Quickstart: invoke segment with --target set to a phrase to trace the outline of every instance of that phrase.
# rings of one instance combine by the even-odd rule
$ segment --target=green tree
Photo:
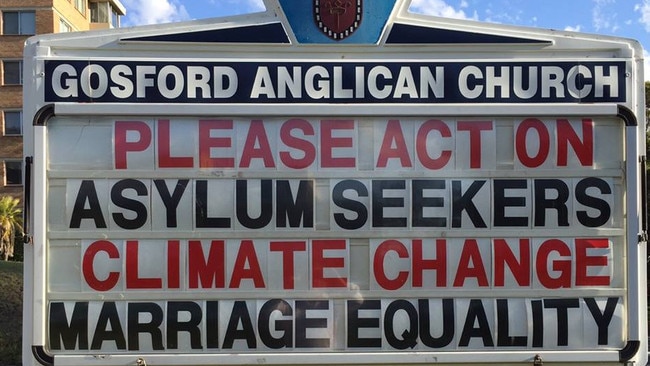
[[[646,81],[645,84],[645,117],[646,121],[650,120],[650,81]],[[650,72],[650,70],[647,71]]]
[[[645,84],[645,103],[646,111],[645,109],[646,119],[646,151],[650,153],[650,129],[648,125],[649,123],[650,125],[650,82],[646,81]],[[646,72],[650,72],[650,70],[646,70]],[[645,155],[650,156],[649,153]],[[650,169],[650,167],[647,167],[647,169]]]
[[[19,199],[9,196],[0,197],[0,253],[6,261],[14,255],[14,247],[17,235],[22,235],[23,231],[22,225],[22,211],[19,207]]]

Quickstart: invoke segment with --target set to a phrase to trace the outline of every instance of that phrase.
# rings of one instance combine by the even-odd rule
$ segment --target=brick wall
[[[80,12],[75,6],[75,0],[0,0],[0,10],[35,10],[35,26],[37,34],[55,33],[60,31],[60,22],[62,18],[73,30],[82,31],[90,29],[90,12],[87,0],[85,12]],[[3,136],[4,127],[3,110],[14,110],[22,108],[22,86],[6,85],[0,84],[0,195],[9,194],[18,197],[22,196],[22,186],[4,186],[4,166],[3,162],[5,159],[22,160],[22,136]],[[23,56],[23,45],[28,36],[18,35],[4,35],[0,33],[0,60],[21,60]],[[25,126],[32,121],[23,121]],[[2,71],[2,65],[0,61],[0,76]]]
[[[22,142],[22,138],[18,136],[2,136],[0,139],[0,156],[7,158],[18,159],[22,159],[22,150],[23,146]]]
[[[14,85],[10,86],[8,85],[6,86],[0,86],[0,108],[5,109],[9,108],[14,109],[18,109],[22,107],[22,87]]]
[[[52,0],[0,0],[0,8],[19,8],[40,7],[52,7]],[[68,1],[64,0],[62,1]]]

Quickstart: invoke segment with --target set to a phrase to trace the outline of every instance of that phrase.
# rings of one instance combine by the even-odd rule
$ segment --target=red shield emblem
[[[338,41],[350,36],[360,25],[362,17],[363,0],[314,0],[314,11],[316,24],[321,31],[330,38]]]

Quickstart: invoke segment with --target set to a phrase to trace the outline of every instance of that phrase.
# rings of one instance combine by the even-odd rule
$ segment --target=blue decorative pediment
[[[265,0],[266,12],[244,15],[221,20],[217,17],[212,24],[204,21],[192,30],[174,31],[175,26],[165,28],[159,27],[152,33],[122,38],[121,41],[195,43],[256,44],[305,44],[376,45],[385,44],[389,45],[428,44],[432,45],[469,44],[549,44],[548,40],[532,38],[518,34],[504,34],[496,28],[482,29],[478,32],[468,30],[446,19],[423,15],[415,16],[407,11],[411,0]],[[466,21],[466,25],[474,23]]]
[[[282,24],[278,22],[276,23],[255,25],[251,25],[229,28],[206,30],[178,33],[162,34],[121,39],[124,41],[172,42],[195,43],[243,43],[282,44],[289,43],[289,39]]]
[[[535,39],[506,36],[501,35],[480,33],[419,26],[401,23],[394,24],[386,41],[386,44],[522,44],[551,43],[548,41]]]

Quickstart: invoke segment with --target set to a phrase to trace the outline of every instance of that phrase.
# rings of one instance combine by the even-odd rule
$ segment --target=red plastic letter
[[[100,252],[105,252],[111,260],[112,259],[119,258],[119,252],[116,246],[111,241],[101,240],[92,243],[86,250],[83,257],[82,268],[84,279],[91,288],[97,291],[108,291],[115,287],[118,281],[120,276],[119,272],[110,272],[107,278],[103,280],[97,278],[94,271],[94,262],[96,255]]]
[[[140,152],[145,150],[151,145],[152,134],[151,130],[145,122],[139,121],[116,121],[115,126],[114,147],[115,169],[127,169],[127,152]],[[127,138],[128,131],[138,132],[139,139],[135,141],[129,142]]]

